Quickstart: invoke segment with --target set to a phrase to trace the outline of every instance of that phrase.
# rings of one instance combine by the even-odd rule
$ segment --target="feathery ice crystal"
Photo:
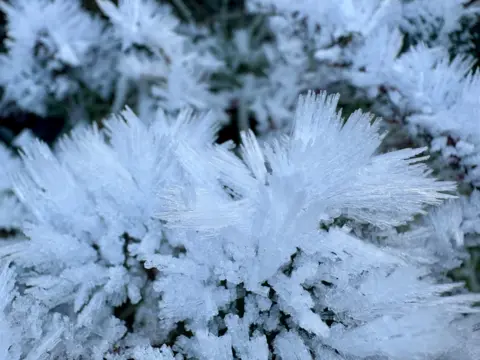
[[[211,112],[198,116],[185,109],[175,119],[159,111],[156,120],[146,125],[128,109],[108,121],[105,128],[80,128],[68,138],[64,138],[53,152],[38,140],[23,148],[22,168],[12,174],[14,192],[32,215],[22,226],[25,238],[3,241],[0,251],[4,264],[0,273],[0,334],[1,359],[183,359],[342,359],[477,359],[480,341],[474,316],[467,316],[478,296],[461,292],[462,283],[438,283],[429,264],[400,247],[376,244],[357,237],[347,228],[334,225],[340,217],[386,230],[405,223],[428,206],[439,204],[455,188],[453,183],[434,180],[419,155],[426,149],[406,149],[383,154],[375,153],[382,138],[371,115],[356,111],[344,122],[337,109],[338,96],[308,94],[299,99],[291,135],[260,144],[251,131],[242,133],[241,159],[232,152],[232,143],[214,144],[218,125]]]

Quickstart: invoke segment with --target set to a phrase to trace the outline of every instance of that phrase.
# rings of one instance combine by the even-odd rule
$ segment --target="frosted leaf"
[[[0,83],[4,88],[3,101],[8,102],[13,101],[22,109],[42,115],[46,115],[48,102],[63,100],[80,89],[80,83],[84,75],[76,75],[73,70],[95,64],[93,71],[89,69],[90,74],[84,77],[90,80],[85,85],[92,91],[98,90],[103,96],[109,89],[101,91],[101,87],[108,88],[112,78],[108,66],[101,66],[111,58],[111,54],[103,53],[103,60],[95,60],[96,54],[102,46],[102,41],[108,42],[103,24],[98,18],[94,18],[81,8],[80,1],[74,0],[38,0],[34,1],[22,0],[15,0],[9,3],[2,1],[0,5],[7,17],[7,28],[8,40],[6,41],[7,53],[0,57],[0,66],[9,71],[1,71]]]
[[[453,248],[459,248],[464,246],[464,234],[461,229],[461,225],[464,220],[463,218],[462,205],[460,201],[449,201],[449,202],[440,207],[433,210],[431,214],[429,214],[428,220],[431,224],[440,242],[444,244],[449,245]]]
[[[452,284],[448,286],[442,286],[418,281],[423,274],[410,268],[399,268],[383,272],[378,270],[368,269],[355,275],[352,270],[347,270],[350,274],[346,282],[337,281],[331,290],[327,290],[325,297],[325,304],[339,314],[349,313],[349,317],[354,321],[367,322],[387,314],[394,316],[400,316],[407,313],[410,307],[420,308],[425,307],[437,308],[442,306],[442,299],[436,299],[438,295],[455,289],[459,284]],[[461,309],[463,301],[462,296],[450,298],[452,302],[457,301]],[[341,270],[335,266],[330,270],[333,275],[339,274]],[[447,304],[446,309],[450,308],[455,311],[453,305]]]
[[[288,359],[309,360],[313,359],[308,349],[303,342],[302,338],[295,333],[289,331],[278,334],[276,338],[274,344],[274,352],[280,359],[284,360]]]
[[[178,57],[171,60],[169,67],[169,71],[165,74],[166,80],[160,85],[154,85],[151,90],[153,98],[157,100],[158,105],[170,112],[174,113],[186,107],[191,107],[202,110],[210,109],[218,111],[227,105],[224,98],[215,94],[210,91],[210,86],[208,82],[209,73],[200,69],[195,69],[185,63],[184,58]]]
[[[154,0],[120,0],[117,7],[113,2],[107,0],[96,0],[102,11],[107,15],[113,24],[122,44],[124,50],[135,44],[138,45],[144,45],[151,48],[151,50],[156,51],[160,48],[167,56],[172,57],[173,53],[178,51],[178,46],[182,46],[183,39],[174,32],[179,22],[172,14],[170,8],[166,6],[159,6]],[[158,31],[159,23],[162,27],[162,31]]]
[[[159,316],[162,321],[168,326],[176,323],[180,321],[189,320],[194,328],[198,328],[203,326],[217,314],[222,306],[231,301],[231,293],[225,289],[220,288],[213,284],[206,285],[193,276],[189,277],[180,275],[170,275],[164,279],[160,279],[156,281],[154,286],[155,290],[162,294],[162,302],[160,303]],[[185,288],[192,289],[189,295],[183,293]]]
[[[461,87],[455,86],[452,87],[452,83],[457,85],[473,66],[473,59],[459,55],[450,62],[448,56],[443,49],[430,49],[421,44],[410,50],[398,58],[395,63],[390,74],[391,78],[391,85],[396,87],[402,94],[408,102],[408,107],[427,114],[449,107],[456,102],[460,95]]]
[[[46,144],[36,141],[23,148],[22,158],[25,169],[15,174],[14,190],[18,198],[30,211],[40,223],[55,225],[58,230],[68,232],[72,230],[74,234],[89,229],[94,232],[97,225],[92,212],[89,208],[89,202],[85,190],[81,188],[70,172],[60,164]],[[49,168],[48,172],[42,171],[45,167]]]
[[[478,235],[480,231],[478,224],[478,219],[480,215],[479,200],[478,191],[474,191],[468,197],[463,196],[458,199],[449,201],[431,211],[423,220],[419,225],[414,227],[402,237],[395,235],[386,241],[389,245],[402,247],[405,252],[422,258],[440,275],[459,266],[470,258],[467,249],[478,245]]]
[[[454,330],[447,325],[452,319],[435,308],[425,311],[412,311],[409,315],[402,317],[385,316],[365,325],[357,327],[351,330],[345,329],[340,325],[334,327],[328,342],[337,348],[342,350],[342,354],[366,358],[370,356],[383,356],[393,360],[418,357],[422,358],[437,358],[451,348],[455,348],[459,340]]]
[[[31,351],[29,353],[25,359],[28,360],[35,360],[40,359],[46,355],[50,351],[55,348],[60,341],[60,337],[64,329],[60,327],[47,333],[39,344]]]
[[[233,358],[231,343],[231,337],[228,335],[218,337],[204,330],[199,330],[192,339],[181,338],[178,345],[190,356],[202,360],[218,359],[219,360],[229,360]]]
[[[0,256],[7,257],[14,261],[18,264],[24,266],[34,266],[40,268],[51,267],[51,269],[60,269],[66,266],[74,266],[82,264],[89,261],[95,261],[96,255],[94,251],[89,245],[84,243],[76,237],[59,233],[51,227],[47,225],[35,225],[24,228],[25,235],[31,239],[27,241],[22,240],[14,242],[9,242],[5,243],[0,246]]]
[[[441,48],[428,49],[423,43],[412,48],[397,59],[390,73],[389,85],[396,88],[398,92],[390,92],[391,101],[405,114],[405,121],[406,129],[411,136],[429,145],[432,152],[438,153],[440,157],[434,164],[442,177],[455,178],[476,186],[480,178],[478,169],[480,136],[478,122],[478,116],[480,109],[477,94],[480,87],[480,77],[472,71],[473,61],[470,57],[459,54],[451,60],[445,49]]]
[[[264,156],[260,148],[258,143],[254,137],[253,133],[254,132],[250,131],[246,133],[241,133],[242,143],[242,157],[246,164],[252,172],[255,177],[258,181],[266,181],[267,173]]]
[[[279,297],[279,302],[280,308],[297,319],[299,326],[308,331],[313,333],[318,336],[325,337],[329,335],[329,330],[326,324],[322,321],[320,317],[311,310],[314,306],[314,302],[310,295],[300,284],[303,282],[294,276],[290,279],[282,275],[277,275],[277,277],[271,280],[270,283],[277,293]]]
[[[353,54],[352,65],[353,69],[349,72],[351,76],[351,83],[360,88],[366,88],[372,86],[378,86],[386,82],[393,66],[396,58],[401,48],[403,41],[401,33],[397,30],[390,31],[388,28],[383,28],[369,35],[360,49]],[[379,49],[373,52],[372,49]]]
[[[246,298],[246,312],[242,319],[235,315],[229,315],[226,319],[226,324],[228,328],[228,334],[231,335],[232,343],[236,353],[241,359],[264,360],[268,359],[269,351],[267,341],[265,335],[256,334],[252,334],[251,329],[258,320],[258,308],[256,307],[255,300],[252,301],[251,297]]]

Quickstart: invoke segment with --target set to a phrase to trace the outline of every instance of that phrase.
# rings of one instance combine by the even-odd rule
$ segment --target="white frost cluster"
[[[394,123],[402,123],[413,139],[420,144],[429,146],[431,152],[442,159],[440,171],[456,179],[478,187],[480,183],[479,122],[479,75],[472,70],[475,60],[460,52],[452,60],[449,55],[450,35],[461,30],[461,19],[467,20],[478,15],[480,8],[478,4],[462,0],[453,0],[437,2],[418,0],[364,0],[356,2],[349,0],[327,2],[323,7],[315,1],[271,1],[250,0],[249,4],[252,10],[276,12],[269,20],[279,42],[286,45],[278,48],[293,54],[298,47],[287,45],[297,41],[303,42],[304,56],[313,55],[317,61],[314,67],[302,68],[301,72],[309,74],[303,77],[300,88],[341,89],[352,85],[356,90],[354,97],[374,102],[378,113]],[[299,35],[282,39],[286,23]],[[410,43],[417,44],[404,49],[407,38]]]
[[[480,360],[480,295],[480,278],[473,262],[480,246],[480,76],[474,69],[475,61],[461,50],[451,58],[454,36],[469,42],[465,27],[479,15],[479,5],[467,0],[251,0],[229,14],[227,4],[202,22],[194,17],[187,0],[96,0],[101,16],[85,8],[81,0],[0,0],[0,10],[6,15],[6,38],[0,58],[1,116],[18,109],[44,116],[59,112],[82,122],[51,146],[36,139],[20,142],[16,153],[0,143],[0,360],[235,360]],[[239,141],[223,141],[221,132],[228,121],[238,123]],[[409,140],[386,150],[387,130],[399,130]],[[346,109],[364,104],[381,119],[359,109],[351,113]],[[451,273],[458,271],[471,289]]]
[[[393,103],[399,108],[402,113],[408,113],[403,120],[407,126],[408,131],[416,138],[425,139],[433,153],[438,153],[445,163],[454,165],[458,168],[456,172],[461,179],[475,186],[480,186],[480,169],[476,166],[480,164],[480,99],[478,95],[480,91],[480,75],[471,70],[473,63],[471,58],[459,56],[450,61],[441,49],[430,49],[423,46],[418,46],[402,56],[397,60],[393,70],[394,77],[391,82],[392,90],[390,94]]]
[[[101,21],[82,11],[78,1],[66,0],[14,0],[0,2],[0,9],[6,14],[8,21],[7,26],[8,38],[5,44],[8,51],[0,56],[0,85],[4,88],[3,100],[4,106],[14,101],[19,108],[42,115],[47,113],[48,104],[52,102],[67,102],[81,87],[86,87],[104,97],[109,95],[113,75],[106,72],[112,61],[108,47],[111,40]]]
[[[200,110],[215,110],[220,111],[226,107],[222,98],[217,96],[210,91],[208,80],[212,72],[223,65],[208,52],[195,47],[191,39],[180,32],[178,19],[173,15],[171,6],[160,5],[154,0],[120,0],[117,6],[109,0],[97,0],[98,4],[102,10],[111,22],[116,39],[121,45],[117,71],[120,78],[117,84],[114,110],[120,110],[124,103],[132,86],[137,93],[137,105],[143,116],[148,117],[159,107],[170,112],[177,112],[186,106],[190,106]]]
[[[436,359],[451,353],[458,359],[473,360],[478,344],[471,340],[475,323],[463,314],[473,312],[477,294],[446,295],[462,288],[460,283],[438,283],[427,265],[420,265],[413,255],[389,246],[375,246],[334,225],[327,230],[319,229],[319,221],[330,222],[342,216],[386,229],[403,224],[429,205],[439,204],[454,188],[454,184],[431,179],[420,155],[425,149],[407,149],[376,155],[381,138],[371,116],[357,111],[344,124],[337,108],[338,97],[324,94],[300,97],[291,134],[260,146],[252,132],[242,133],[241,160],[231,150],[231,144],[214,145],[218,125],[209,113],[197,119],[190,111],[183,111],[175,120],[161,113],[147,126],[128,109],[108,121],[104,129],[81,129],[61,141],[54,153],[39,141],[23,148],[23,167],[15,174],[14,192],[34,216],[23,228],[26,238],[3,242],[0,253],[3,260],[16,265],[18,290],[4,313],[13,334],[22,334],[9,349],[10,358],[47,354],[52,358],[133,359],[214,359],[268,359],[275,355],[282,359],[366,358],[382,356],[392,359]],[[135,318],[129,330],[117,309],[134,311]],[[29,321],[17,322],[23,316]]]
[[[224,99],[216,97],[209,89],[208,79],[212,71],[222,65],[208,53],[197,51],[193,46],[193,40],[179,32],[179,20],[172,14],[171,7],[166,5],[161,6],[154,0],[120,0],[118,7],[108,0],[98,0],[98,5],[111,22],[109,23],[81,8],[81,0],[14,0],[0,2],[0,7],[7,17],[7,28],[6,53],[0,56],[0,85],[4,88],[3,107],[13,104],[18,108],[44,116],[52,112],[51,107],[59,103],[68,108],[82,105],[91,98],[107,101],[114,95],[113,110],[119,110],[136,91],[136,106],[147,114],[159,107],[175,112],[188,105],[201,109],[224,109]]]

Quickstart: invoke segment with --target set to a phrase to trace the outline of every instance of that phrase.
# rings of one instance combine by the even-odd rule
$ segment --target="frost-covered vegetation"
[[[480,256],[480,76],[475,72],[476,60],[472,55],[473,27],[480,13],[477,2],[462,0],[248,0],[244,2],[171,0],[98,0],[95,4],[78,0],[0,0],[0,8],[6,19],[6,35],[0,57],[1,116],[14,117],[21,113],[64,118],[63,135],[50,145],[24,132],[8,146],[0,143],[0,360],[179,360],[183,359],[216,360],[480,360],[479,275],[476,270]]]

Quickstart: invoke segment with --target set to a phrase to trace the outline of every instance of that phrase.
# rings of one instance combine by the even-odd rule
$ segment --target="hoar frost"
[[[430,265],[404,247],[372,242],[356,237],[349,227],[338,227],[335,221],[342,218],[384,231],[405,223],[429,207],[450,198],[455,183],[436,181],[424,163],[423,149],[405,149],[382,154],[376,152],[382,138],[372,116],[356,110],[345,122],[337,110],[338,96],[308,94],[299,98],[291,134],[260,143],[251,131],[243,132],[240,158],[234,153],[232,143],[215,144],[218,125],[211,113],[197,115],[186,109],[174,118],[159,111],[153,121],[145,124],[129,108],[108,120],[103,128],[80,128],[59,143],[54,152],[37,140],[23,148],[21,169],[12,172],[13,191],[31,216],[21,225],[25,237],[2,241],[0,253],[3,263],[0,273],[0,334],[0,354],[3,359],[254,359],[455,359],[476,360],[480,343],[475,316],[468,316],[479,296],[461,291],[463,284],[437,281]],[[436,258],[433,247],[420,255]]]
[[[96,0],[103,18],[87,11],[78,0],[0,0],[6,19],[5,53],[0,54],[1,113],[17,109],[45,116],[61,109],[70,123],[80,125],[51,148],[38,140],[21,142],[21,159],[0,144],[0,360],[24,359],[175,360],[183,359],[480,360],[479,297],[446,276],[455,267],[474,289],[479,289],[472,249],[480,244],[479,75],[473,71],[474,61],[459,48],[451,59],[452,36],[479,13],[479,5],[467,0],[339,0],[325,1],[247,0],[240,27],[228,14],[216,14],[204,24],[195,22],[182,0],[174,0],[173,6],[153,0]],[[356,111],[345,120],[337,110],[340,97],[309,93],[295,100],[309,88],[342,93],[343,103],[371,102],[370,109],[387,121]],[[384,153],[383,130],[399,125],[409,137],[411,148]],[[233,142],[218,143],[217,134],[229,116],[242,131],[238,149]],[[84,122],[103,117],[102,107],[115,114],[127,104],[133,106],[93,127]],[[455,179],[472,191],[463,193],[453,182],[436,181],[426,164],[427,159],[440,179]],[[257,135],[248,129],[250,116],[255,117]],[[175,9],[182,10],[190,22],[182,22]]]

